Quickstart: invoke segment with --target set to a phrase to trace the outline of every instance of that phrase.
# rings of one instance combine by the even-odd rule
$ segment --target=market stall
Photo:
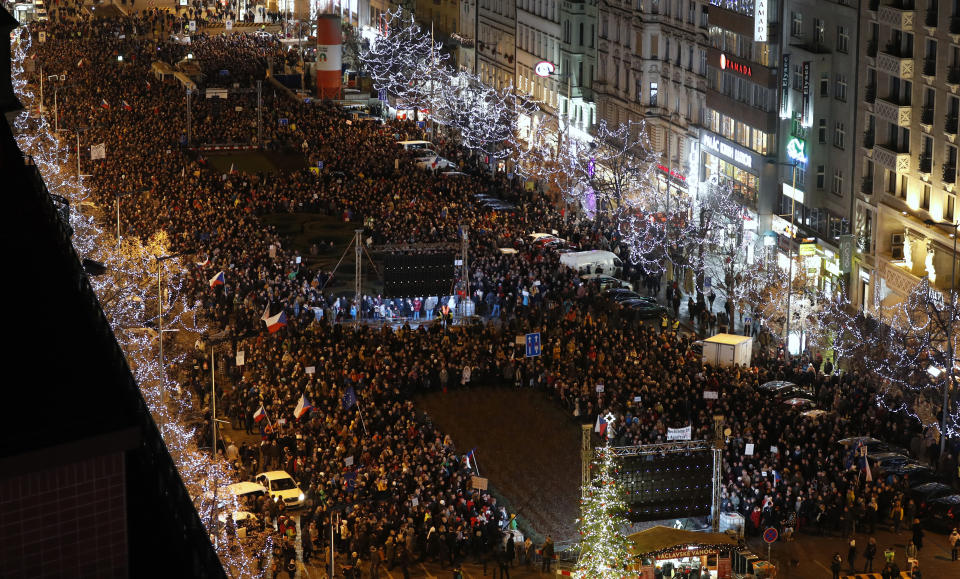
[[[741,546],[739,540],[730,534],[689,531],[661,526],[657,526],[628,536],[631,552],[639,563],[636,575],[643,579],[658,579],[662,577],[680,577],[686,579],[729,579],[732,575],[731,554]]]

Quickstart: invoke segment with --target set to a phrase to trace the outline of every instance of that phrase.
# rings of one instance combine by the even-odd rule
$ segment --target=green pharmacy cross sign
[[[805,142],[793,136],[788,142],[786,148],[786,155],[792,160],[803,164],[807,163],[808,159],[805,149]]]

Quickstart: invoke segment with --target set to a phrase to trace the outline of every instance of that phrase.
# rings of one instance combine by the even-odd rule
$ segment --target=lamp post
[[[796,185],[798,168],[801,160],[796,158],[793,162],[779,162],[774,164],[782,166],[792,166],[791,203],[790,226],[790,242],[788,252],[788,273],[786,299],[785,318],[785,357],[788,362],[791,357],[789,343],[793,268],[793,263],[794,259],[793,254],[796,227],[795,223],[796,207]],[[804,157],[803,162],[807,162]]]
[[[166,376],[164,355],[163,338],[164,331],[163,324],[163,304],[164,298],[163,294],[162,277],[163,268],[161,262],[181,256],[194,254],[194,250],[185,250],[180,252],[155,257],[157,265],[158,295],[158,323],[159,345],[159,356],[161,368],[160,384],[161,396],[161,410],[159,413],[162,426],[164,419],[163,409],[165,409],[166,401]]]
[[[950,399],[950,388],[952,384],[954,362],[953,329],[956,307],[955,285],[957,252],[957,237],[960,221],[955,223],[947,222],[937,222],[927,218],[924,223],[930,225],[949,227],[953,229],[953,242],[951,276],[950,305],[948,312],[950,317],[946,328],[947,350],[947,375],[943,390],[943,404],[941,420],[941,433],[940,450],[942,455],[946,446],[946,436],[947,421]]]

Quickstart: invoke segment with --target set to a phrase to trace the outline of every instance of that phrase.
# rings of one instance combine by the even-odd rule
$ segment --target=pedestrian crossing
[[[841,579],[882,579],[881,573],[877,572],[870,573],[858,573],[851,575],[841,574]],[[900,575],[901,579],[911,579],[911,575],[905,571],[901,571]]]

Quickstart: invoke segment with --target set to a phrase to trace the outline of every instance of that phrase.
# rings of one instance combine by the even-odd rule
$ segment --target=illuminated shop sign
[[[808,160],[808,157],[805,150],[805,142],[793,136],[788,142],[786,148],[786,155],[792,160],[802,164],[806,164]]]
[[[534,70],[535,74],[541,77],[548,77],[554,73],[555,69],[555,65],[548,61],[539,61],[535,66]]]
[[[742,165],[748,168],[752,168],[752,156],[747,151],[721,141],[719,138],[705,133],[701,138],[701,142],[702,146],[723,156],[733,160],[737,163]]]
[[[754,34],[754,41],[759,42],[768,42],[768,28],[767,24],[768,18],[768,0],[755,0]]]
[[[752,66],[732,60],[726,57],[726,55],[721,53],[720,58],[720,67],[723,71],[728,69],[748,77],[752,77]]]
[[[675,170],[669,168],[661,164],[658,164],[657,167],[660,172],[667,174],[672,178],[685,183],[686,181],[686,177]]]

